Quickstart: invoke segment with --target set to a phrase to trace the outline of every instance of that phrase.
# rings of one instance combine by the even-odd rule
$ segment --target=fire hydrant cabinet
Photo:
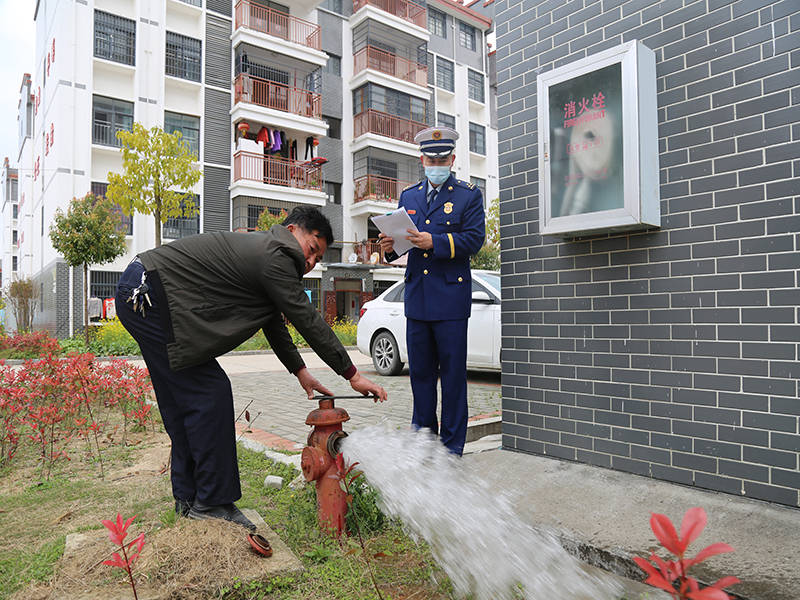
[[[340,476],[335,460],[339,443],[347,435],[342,428],[342,424],[350,419],[345,409],[335,407],[333,398],[325,397],[319,400],[319,407],[309,413],[305,423],[313,427],[301,456],[301,468],[306,481],[315,481],[319,526],[333,535],[340,536],[345,530],[345,518],[347,510],[346,494],[340,487]]]

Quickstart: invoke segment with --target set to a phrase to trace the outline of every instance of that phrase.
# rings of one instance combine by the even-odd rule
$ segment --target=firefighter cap
[[[449,156],[455,149],[455,142],[459,138],[459,134],[453,129],[445,127],[431,127],[420,131],[414,138],[415,142],[419,144],[421,153],[432,158],[445,157]]]

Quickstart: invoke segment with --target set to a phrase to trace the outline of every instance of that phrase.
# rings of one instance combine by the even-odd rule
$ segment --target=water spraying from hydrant
[[[589,574],[578,560],[569,555],[560,545],[552,533],[526,525],[515,513],[508,498],[470,470],[467,462],[450,454],[430,432],[397,431],[378,426],[355,431],[340,444],[346,463],[358,462],[369,484],[379,491],[384,511],[402,520],[412,537],[425,539],[434,557],[451,579],[457,595],[470,595],[476,600],[511,600],[523,597],[529,600],[616,600],[622,592],[610,578],[602,578]]]

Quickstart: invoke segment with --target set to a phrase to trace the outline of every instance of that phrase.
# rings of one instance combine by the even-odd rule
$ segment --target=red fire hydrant
[[[305,422],[313,427],[301,456],[301,468],[306,481],[316,481],[316,489],[319,526],[333,535],[340,536],[345,529],[345,520],[347,505],[345,492],[341,488],[335,458],[339,451],[338,444],[347,434],[342,429],[342,423],[350,419],[345,409],[334,407],[333,397],[323,397],[319,402],[319,408],[311,411]]]

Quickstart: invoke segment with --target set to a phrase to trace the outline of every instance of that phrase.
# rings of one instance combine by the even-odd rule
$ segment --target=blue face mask
[[[450,172],[450,166],[425,166],[425,174],[427,178],[433,185],[437,186],[442,184],[449,178]]]

